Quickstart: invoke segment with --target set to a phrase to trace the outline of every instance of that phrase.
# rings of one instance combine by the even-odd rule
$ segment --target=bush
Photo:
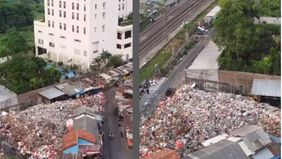
[[[57,66],[63,66],[63,62],[61,61],[60,60],[57,64],[59,65]]]

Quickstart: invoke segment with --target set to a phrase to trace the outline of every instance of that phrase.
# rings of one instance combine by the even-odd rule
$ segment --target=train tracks
[[[168,35],[170,34],[178,28],[182,23],[191,18],[201,9],[208,4],[212,4],[210,3],[214,1],[212,0],[187,0],[176,6],[167,12],[167,28],[165,25],[165,19],[164,15],[162,15],[152,24],[143,32],[140,35],[139,41],[140,45],[139,54],[140,58],[142,58],[146,55],[160,43],[166,39],[165,29],[166,30]]]

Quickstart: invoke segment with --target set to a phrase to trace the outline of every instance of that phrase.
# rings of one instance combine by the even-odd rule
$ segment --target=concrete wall
[[[193,70],[193,74],[190,73],[186,74],[186,83],[196,82],[197,87],[202,90],[209,91],[215,91],[231,93],[238,94],[246,95],[250,95],[252,86],[253,79],[271,79],[280,80],[280,76],[270,75],[261,74],[244,72],[231,71],[219,70],[218,71],[214,70],[198,70],[198,74],[196,70]],[[217,78],[208,78],[213,76],[217,76],[218,78],[219,79],[215,80]]]

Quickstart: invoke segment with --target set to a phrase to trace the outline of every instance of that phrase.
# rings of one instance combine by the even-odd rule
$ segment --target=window
[[[84,34],[86,34],[86,28],[84,26]]]
[[[125,34],[125,39],[130,38],[131,38],[131,31],[126,31]]]
[[[122,4],[122,8],[124,11],[124,4]]]
[[[50,6],[50,0],[47,1],[47,6]]]
[[[119,3],[118,9],[120,12],[121,7]]]
[[[77,3],[77,5],[76,9],[79,10],[79,3]]]
[[[52,26],[54,29],[54,21],[52,21]]]
[[[77,17],[76,17],[78,21],[79,19],[79,13],[77,13]]]
[[[54,5],[53,0],[51,0],[51,5],[53,8]]]
[[[74,2],[72,2],[72,10],[74,10]]]
[[[44,44],[44,40],[40,39],[38,39],[38,43],[40,44]]]
[[[79,33],[79,26],[76,27],[76,32]]]
[[[80,42],[82,41],[78,39],[74,39],[74,41],[79,42]]]
[[[86,5],[84,3],[84,11],[86,11]]]
[[[64,23],[64,30],[66,30],[66,23]]]
[[[59,17],[63,16],[62,15],[61,9],[59,12]]]
[[[55,44],[53,42],[49,42],[49,46],[51,47],[55,47]]]
[[[64,14],[64,18],[66,18],[66,12],[65,10],[63,16]]]
[[[49,16],[50,14],[50,9],[48,7],[48,11],[47,12]]]
[[[62,23],[60,23],[59,26],[60,29],[62,29]]]
[[[99,42],[98,41],[96,42],[91,43],[93,44],[93,53],[98,53],[99,47]]]
[[[95,4],[95,9],[97,9],[97,4]]]
[[[121,49],[121,45],[119,44],[117,44],[117,48],[120,49]]]
[[[105,32],[105,25],[102,25],[102,32]]]
[[[72,32],[74,32],[74,25],[72,25]]]
[[[127,43],[129,44],[125,44],[124,47],[125,48],[131,47],[131,43]]]
[[[103,19],[105,19],[106,13],[104,11],[102,14]]]
[[[72,12],[72,19],[74,19],[74,12]]]
[[[86,14],[84,14],[84,21],[86,21]]]
[[[40,33],[42,33],[42,31],[40,30],[37,31]]]
[[[64,36],[60,36],[60,38],[66,39],[66,37]]]
[[[52,16],[54,16],[54,9],[52,9]]]
[[[122,35],[119,31],[117,34],[117,39],[122,39]]]
[[[104,2],[103,2],[103,7],[104,11],[106,7],[106,3]]]
[[[54,36],[54,34],[53,33],[49,33],[50,36]]]
[[[63,8],[66,8],[66,2],[64,0],[63,4]]]
[[[60,0],[59,2],[59,8],[63,7],[62,6],[62,4]]]
[[[52,26],[51,25],[51,23],[48,19],[48,27]]]

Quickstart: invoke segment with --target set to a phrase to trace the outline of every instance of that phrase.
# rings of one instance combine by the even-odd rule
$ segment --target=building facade
[[[123,59],[127,60],[132,57],[132,37],[123,40],[129,42],[126,46],[130,45],[130,47],[117,48],[117,42],[121,39],[117,39],[118,30],[126,31],[129,26],[119,26],[118,21],[120,12],[118,7],[120,2],[117,0],[115,1],[105,0],[44,0],[45,12],[45,17],[44,21],[34,21],[34,29],[35,39],[36,55],[57,62],[61,61],[66,65],[77,65],[82,70],[88,70],[93,61],[94,58],[98,57],[103,50],[108,51],[113,54],[118,54],[122,55]],[[132,24],[130,28],[132,35]],[[125,1],[127,0],[120,0]]]

